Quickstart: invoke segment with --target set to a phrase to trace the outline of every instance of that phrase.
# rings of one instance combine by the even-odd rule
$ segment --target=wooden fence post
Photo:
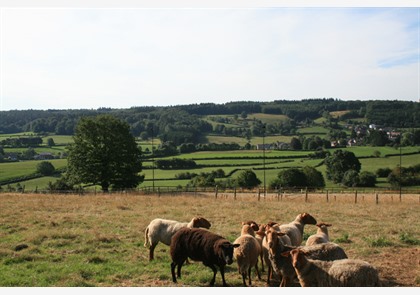
[[[306,187],[305,196],[305,202],[308,202],[308,190]]]
[[[355,192],[355,205],[357,202],[357,189]]]
[[[258,201],[260,201],[260,188],[258,188]]]
[[[376,193],[376,204],[380,203],[379,202],[378,193]]]
[[[218,187],[216,184],[215,191],[215,199],[217,199],[218,195]]]
[[[280,189],[278,189],[277,192],[277,201],[279,201],[280,195]]]
[[[327,204],[329,201],[329,192],[330,191],[326,190],[326,198]]]
[[[234,187],[234,200],[236,200],[236,187]]]

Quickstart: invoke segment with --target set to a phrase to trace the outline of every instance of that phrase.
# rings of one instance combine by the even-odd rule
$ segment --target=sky
[[[320,5],[267,5],[257,5],[253,2],[243,1],[248,5],[214,5],[171,5],[166,2],[160,5],[100,5],[87,1],[90,5],[0,6],[0,111],[35,109],[71,109],[126,108],[137,106],[168,106],[212,102],[294,100],[317,98],[334,98],[344,100],[397,100],[420,101],[420,6],[351,6],[339,7]]]

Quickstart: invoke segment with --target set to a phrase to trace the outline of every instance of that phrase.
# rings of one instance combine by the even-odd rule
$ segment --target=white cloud
[[[326,9],[322,8],[310,9],[277,8],[273,9],[3,9],[2,30],[2,109],[90,108],[105,107],[122,108],[143,105],[166,105],[243,100],[297,99],[319,97],[332,97],[344,99],[407,99],[414,100],[419,98],[419,52],[418,43],[419,9]]]

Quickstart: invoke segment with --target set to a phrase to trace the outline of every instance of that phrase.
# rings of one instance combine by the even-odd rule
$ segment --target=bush
[[[359,174],[359,182],[357,186],[366,187],[375,187],[376,183],[376,175],[370,172],[364,171]]]
[[[37,173],[39,173],[44,176],[49,176],[54,174],[55,172],[55,168],[51,162],[47,161],[41,161],[37,166],[37,170],[36,168]]]
[[[377,177],[388,177],[388,175],[393,171],[389,168],[380,168],[376,170],[376,173]]]

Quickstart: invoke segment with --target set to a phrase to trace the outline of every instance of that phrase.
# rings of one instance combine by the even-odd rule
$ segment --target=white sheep
[[[154,250],[158,243],[161,242],[169,246],[170,245],[172,236],[180,229],[184,227],[195,228],[204,228],[209,229],[211,226],[210,222],[206,219],[202,217],[195,217],[189,222],[181,222],[173,220],[164,219],[158,218],[151,221],[145,230],[145,240],[144,247],[147,247],[149,244],[149,261],[154,260]]]
[[[241,235],[234,241],[233,245],[238,244],[240,246],[235,248],[233,253],[238,265],[238,270],[242,277],[243,281],[243,285],[246,286],[246,279],[248,276],[248,284],[251,285],[251,271],[252,267],[255,267],[259,279],[261,279],[260,273],[258,267],[258,260],[261,250],[260,245],[256,238],[253,235],[254,231],[250,225],[246,224],[242,225]]]
[[[291,255],[293,267],[294,267],[300,283],[302,287],[379,287],[381,285],[377,269],[366,261],[355,259],[345,259],[330,261],[313,260],[306,257],[304,250],[298,248],[282,254],[285,255]]]
[[[281,224],[279,228],[280,228],[280,231],[286,233],[289,237],[293,246],[300,246],[303,240],[303,234],[304,228],[306,224],[311,224],[315,225],[317,222],[315,218],[311,215],[308,213],[300,213],[295,219],[295,220],[287,224]]]
[[[328,227],[332,226],[332,224],[329,224],[321,222],[322,223],[317,223],[316,225],[318,228],[316,234],[309,236],[306,242],[306,246],[308,246],[316,244],[325,243],[329,242],[329,238]]]

